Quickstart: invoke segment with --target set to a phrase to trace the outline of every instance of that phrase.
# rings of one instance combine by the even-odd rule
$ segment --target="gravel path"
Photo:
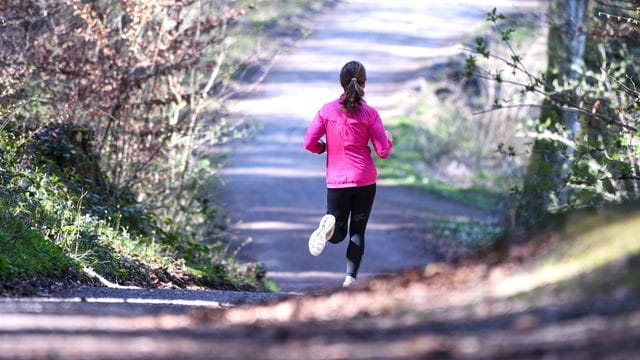
[[[337,79],[339,70],[345,62],[355,58],[364,63],[368,70],[367,101],[380,110],[383,120],[402,111],[403,100],[393,95],[417,84],[417,76],[427,61],[461,53],[461,39],[483,23],[488,4],[479,1],[467,0],[450,2],[354,0],[342,2],[330,11],[316,17],[308,26],[312,35],[283,52],[266,78],[255,91],[238,102],[234,109],[236,114],[252,121],[260,130],[257,136],[235,145],[227,168],[221,173],[228,186],[224,189],[239,243],[249,238],[253,240],[240,253],[244,259],[258,261],[267,266],[268,276],[276,281],[283,291],[307,291],[340,285],[344,276],[346,241],[336,246],[331,244],[319,258],[313,258],[308,254],[306,241],[324,212],[326,191],[324,180],[325,157],[306,152],[302,147],[302,139],[310,121],[321,105],[339,96],[341,92]],[[423,226],[431,220],[442,217],[482,217],[482,213],[476,209],[429,195],[418,190],[386,184],[381,180],[367,234],[366,250],[361,269],[361,277],[365,278],[388,271],[427,264],[434,259],[432,236]]]

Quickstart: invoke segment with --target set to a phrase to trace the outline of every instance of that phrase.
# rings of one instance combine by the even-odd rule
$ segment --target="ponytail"
[[[343,67],[340,74],[340,81],[344,91],[340,103],[347,111],[352,112],[356,111],[361,104],[361,101],[364,95],[364,91],[363,87],[366,81],[366,71],[363,65],[356,61],[351,61],[346,64]]]

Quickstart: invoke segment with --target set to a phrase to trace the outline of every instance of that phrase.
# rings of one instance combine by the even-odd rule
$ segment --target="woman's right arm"
[[[325,134],[326,130],[324,125],[319,111],[314,118],[307,131],[304,138],[304,148],[313,153],[322,154],[326,149],[326,145],[321,139]]]
[[[384,127],[381,119],[377,112],[374,112],[374,119],[372,124],[370,128],[370,137],[375,150],[378,156],[382,159],[386,159],[389,155],[393,146],[393,141],[390,133],[386,131]]]

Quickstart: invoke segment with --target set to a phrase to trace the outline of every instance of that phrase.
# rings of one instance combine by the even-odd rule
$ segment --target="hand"
[[[389,140],[389,141],[393,142],[393,138],[392,134],[388,131],[385,130],[386,135]]]

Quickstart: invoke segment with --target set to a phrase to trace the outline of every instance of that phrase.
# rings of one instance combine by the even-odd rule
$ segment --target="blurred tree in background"
[[[580,69],[584,67],[584,57],[587,31],[585,14],[588,6],[588,0],[551,0],[548,12],[549,25],[548,44],[548,72],[535,85],[544,86],[545,92],[550,95],[545,98],[539,119],[549,127],[566,129],[570,141],[578,137],[582,127],[578,111],[564,110],[556,104],[576,104],[578,95],[571,83],[575,83],[580,77]],[[566,202],[568,189],[565,187],[566,169],[572,165],[568,163],[571,153],[576,149],[569,145],[557,143],[555,139],[544,135],[535,140],[529,165],[524,181],[518,219],[522,222],[533,222],[546,212],[553,202]]]
[[[637,1],[579,0],[566,1],[552,0],[549,5],[548,70],[542,75],[530,74],[522,63],[520,55],[512,51],[511,57],[503,61],[517,73],[525,73],[528,80],[520,83],[522,94],[537,93],[544,95],[539,118],[531,134],[534,141],[527,171],[521,188],[514,189],[519,196],[515,219],[520,228],[530,228],[551,214],[575,208],[596,206],[606,202],[620,202],[637,199],[639,195],[639,170],[640,140],[637,135],[640,107],[640,92],[637,86],[640,75],[638,41],[640,5]],[[510,49],[510,30],[500,26],[505,17],[494,10],[487,19],[498,25],[505,45]],[[467,76],[477,76],[475,57],[470,57],[467,63]],[[493,109],[520,106],[511,99],[495,102]],[[476,48],[476,53],[488,57],[493,55],[481,41]],[[500,72],[495,72],[493,80],[499,82],[504,81]]]

